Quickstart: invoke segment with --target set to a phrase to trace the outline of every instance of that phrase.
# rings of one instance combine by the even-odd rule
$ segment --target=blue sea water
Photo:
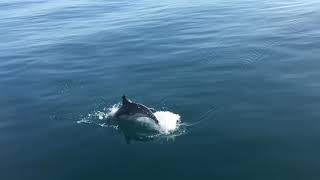
[[[320,1],[316,0],[267,0],[177,0],[171,1],[135,0],[1,0],[0,8],[0,180],[10,180],[131,179],[258,179],[316,180],[320,178],[320,110]],[[107,110],[119,102],[124,93],[134,100],[163,111],[169,111],[181,116],[181,123],[191,125],[178,128],[177,132],[145,141],[134,137],[129,145],[122,129],[108,123]]]

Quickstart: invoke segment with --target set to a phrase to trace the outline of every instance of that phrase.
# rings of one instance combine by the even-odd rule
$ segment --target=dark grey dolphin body
[[[141,104],[135,103],[127,99],[126,96],[122,96],[122,105],[120,109],[115,113],[115,118],[119,119],[129,117],[147,117],[155,121],[156,124],[160,124],[159,123],[157,119],[154,115],[152,111],[153,109],[147,107]]]

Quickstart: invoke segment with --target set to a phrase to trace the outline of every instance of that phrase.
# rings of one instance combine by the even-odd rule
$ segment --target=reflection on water
[[[120,120],[118,121],[119,129],[122,132],[127,143],[129,144],[133,141],[144,142],[149,142],[154,141],[157,136],[160,135],[158,130],[154,129],[155,128],[150,128],[150,125],[133,121]]]

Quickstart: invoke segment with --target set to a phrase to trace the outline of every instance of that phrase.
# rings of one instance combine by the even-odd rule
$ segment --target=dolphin
[[[122,105],[119,109],[115,114],[114,117],[117,119],[124,119],[142,117],[146,117],[151,119],[157,124],[159,124],[159,122],[153,113],[155,110],[151,108],[149,108],[144,105],[136,103],[131,101],[124,95],[122,97]]]

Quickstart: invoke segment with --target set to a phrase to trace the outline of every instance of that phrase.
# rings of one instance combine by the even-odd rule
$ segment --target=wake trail
[[[210,113],[214,111],[216,109],[213,107],[211,108],[201,116],[199,117],[201,118],[196,119],[198,120],[192,123],[183,123],[182,125],[189,127],[197,125],[205,121],[206,120],[207,120],[206,118],[208,117]]]

